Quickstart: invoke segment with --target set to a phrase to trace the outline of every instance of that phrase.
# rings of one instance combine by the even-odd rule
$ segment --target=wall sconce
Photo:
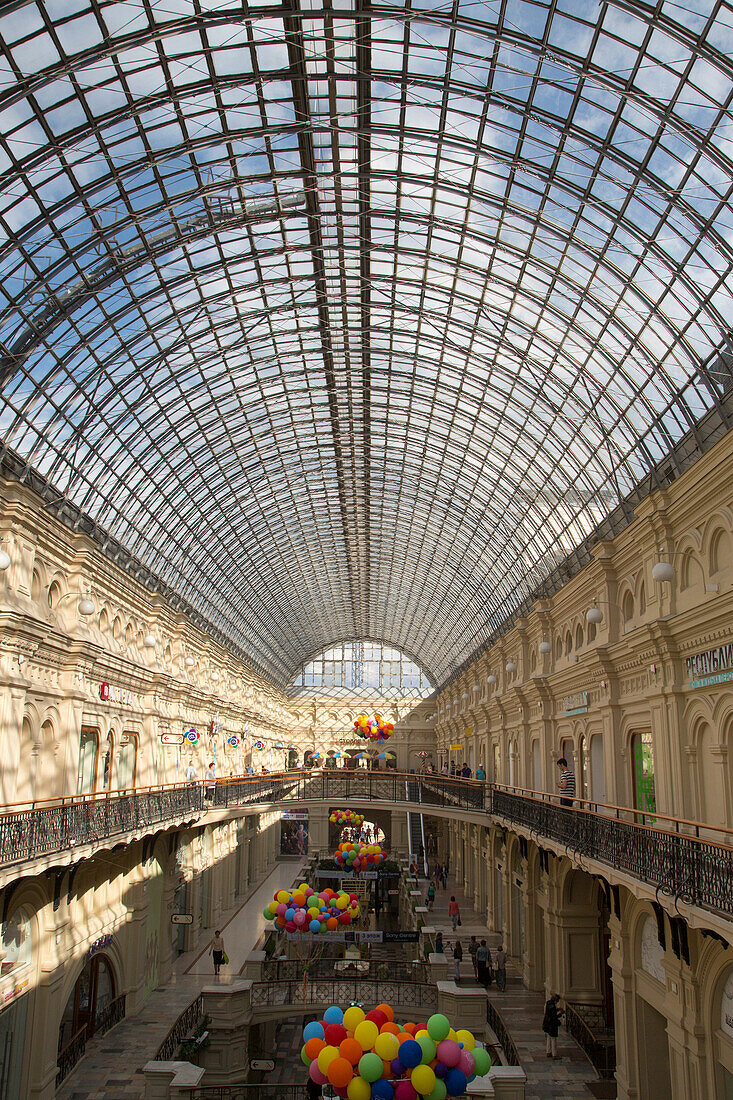
[[[517,666],[516,662],[512,659],[507,661],[505,668],[508,674],[512,674],[517,671]]]
[[[551,653],[552,647],[551,643],[548,639],[543,639],[540,643],[538,648],[541,654],[547,654]]]

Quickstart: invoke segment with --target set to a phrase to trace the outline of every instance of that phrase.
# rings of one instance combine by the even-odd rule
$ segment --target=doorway
[[[640,1100],[671,1100],[672,1095],[666,1018],[637,994],[638,1039],[639,1043],[639,1072]]]
[[[86,1038],[90,1039],[93,1035],[106,1007],[115,999],[115,983],[113,970],[110,962],[106,956],[100,953],[88,960],[83,968],[67,1001],[59,1029],[59,1051],[63,1050],[79,1033],[82,1029],[86,1029]]]

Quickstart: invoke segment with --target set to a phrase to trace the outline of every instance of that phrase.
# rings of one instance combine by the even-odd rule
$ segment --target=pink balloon
[[[470,1051],[463,1049],[461,1052],[458,1063],[458,1067],[468,1078],[474,1073],[475,1067],[475,1060],[473,1055]]]
[[[285,922],[285,928],[286,932],[291,933],[295,932],[297,930],[297,926],[293,920]]]
[[[322,1085],[327,1082],[326,1076],[322,1074],[318,1067],[316,1060],[314,1058],[309,1067],[309,1074],[312,1080],[317,1084]]]
[[[410,1081],[403,1080],[396,1083],[394,1087],[394,1100],[417,1100],[418,1095]]]
[[[294,923],[299,927],[305,923],[307,918],[306,914],[304,910],[300,909],[301,910],[296,911],[293,918]]]
[[[275,913],[279,916],[283,916],[287,910],[287,906],[283,903],[279,903],[276,907]]]
[[[440,1042],[437,1047],[437,1056],[439,1060],[449,1067],[457,1066],[461,1055],[461,1048],[458,1042],[447,1039]]]

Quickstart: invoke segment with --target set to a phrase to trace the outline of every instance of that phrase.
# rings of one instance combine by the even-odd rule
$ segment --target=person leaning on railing
[[[562,796],[560,800],[562,806],[572,806],[576,791],[576,780],[575,775],[568,765],[567,759],[562,757],[557,760],[557,766],[560,770],[560,779],[557,786],[560,791]]]

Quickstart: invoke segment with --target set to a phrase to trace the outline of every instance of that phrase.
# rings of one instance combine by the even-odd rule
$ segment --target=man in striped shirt
[[[560,770],[560,778],[558,786],[562,796],[560,800],[562,806],[572,806],[576,790],[576,781],[574,773],[569,767],[566,758],[562,757],[557,761],[557,765]]]

